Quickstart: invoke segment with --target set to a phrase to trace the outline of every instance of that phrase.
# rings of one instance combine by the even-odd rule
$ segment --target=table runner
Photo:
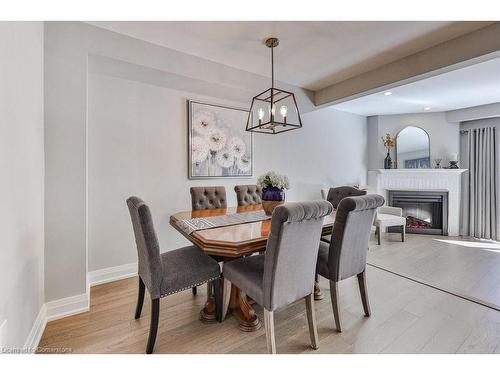
[[[257,211],[252,211],[216,216],[195,218],[180,220],[177,223],[178,228],[187,234],[191,234],[193,231],[227,226],[267,220],[271,219],[262,209]]]

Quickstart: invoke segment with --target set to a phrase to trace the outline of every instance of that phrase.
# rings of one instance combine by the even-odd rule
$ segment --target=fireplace
[[[449,236],[458,236],[460,225],[461,196],[462,174],[467,170],[463,169],[430,168],[426,169],[413,168],[415,169],[380,169],[368,172],[368,183],[370,190],[386,197],[387,205],[389,205],[389,191],[397,191],[405,193],[426,192],[433,194],[445,192],[445,197],[443,197],[443,210],[446,212],[442,215],[443,223],[443,233]]]
[[[403,216],[406,216],[406,232],[411,233],[441,235],[448,235],[448,192],[436,191],[398,191],[390,190],[388,193],[388,205],[402,208]],[[401,228],[396,227],[388,228],[388,232],[400,232]]]

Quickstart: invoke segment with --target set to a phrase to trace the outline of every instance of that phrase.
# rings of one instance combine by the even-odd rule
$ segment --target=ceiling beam
[[[321,106],[335,104],[367,95],[383,90],[413,82],[484,61],[500,56],[500,22],[496,22],[490,25],[475,31],[450,40],[367,72],[347,79],[316,91],[314,95],[315,106]]]

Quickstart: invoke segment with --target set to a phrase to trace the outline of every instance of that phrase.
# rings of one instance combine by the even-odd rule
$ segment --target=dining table
[[[245,206],[187,211],[179,212],[170,216],[170,225],[181,233],[184,237],[203,251],[214,258],[219,262],[226,262],[257,253],[265,252],[267,241],[271,227],[271,216],[265,215],[261,204]],[[258,330],[262,324],[253,307],[253,301],[240,291],[236,285],[231,286],[228,314],[232,314],[238,321],[240,330],[250,332]],[[213,293],[213,285],[209,283],[206,303],[200,313],[200,321],[207,323],[216,323],[215,304]],[[331,234],[335,217],[334,212],[324,218],[321,236]],[[321,299],[322,295],[317,280],[314,289],[315,299]],[[221,294],[224,289],[221,282]]]

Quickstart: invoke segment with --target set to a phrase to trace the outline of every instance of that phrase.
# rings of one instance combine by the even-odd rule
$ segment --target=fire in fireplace
[[[406,218],[406,229],[407,233],[431,234],[447,235],[448,227],[448,193],[441,191],[389,191],[388,205],[402,208],[403,214]],[[391,232],[395,232],[402,231],[400,227],[387,228]]]
[[[432,228],[432,227],[431,223],[413,216],[409,215],[406,218],[406,227],[409,228]]]

